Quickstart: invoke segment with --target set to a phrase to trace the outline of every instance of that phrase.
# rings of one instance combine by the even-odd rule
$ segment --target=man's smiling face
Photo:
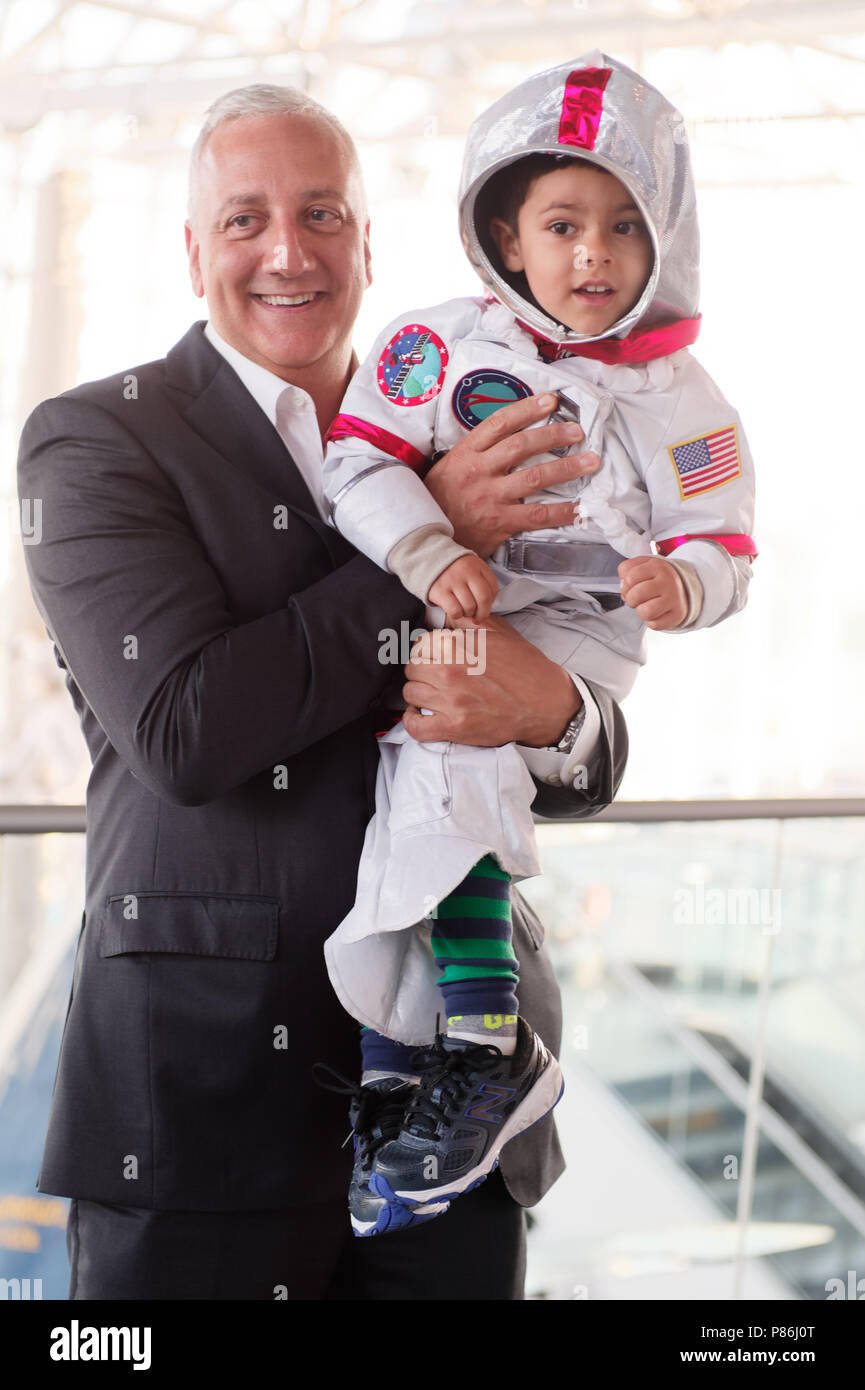
[[[194,293],[206,296],[212,325],[237,351],[288,381],[307,387],[347,371],[351,353],[351,334],[365,288],[371,281],[368,230],[361,177],[350,150],[329,126],[308,116],[281,115],[230,119],[217,126],[204,146],[195,185],[195,202],[185,231]]]

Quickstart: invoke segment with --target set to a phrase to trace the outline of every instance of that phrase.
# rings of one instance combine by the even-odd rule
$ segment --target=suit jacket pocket
[[[252,896],[147,892],[111,896],[102,915],[98,945],[102,999],[112,1000],[110,1030],[112,1069],[120,1076],[112,1121],[113,1143],[119,1154],[135,1159],[137,1184],[128,1181],[126,1202],[140,1205],[145,1197],[155,1206],[193,1199],[205,1209],[237,1202],[255,1204],[249,1179],[260,1163],[263,1143],[286,1144],[290,1048],[280,1042],[282,1033],[291,1030],[297,1006],[286,987],[286,962],[278,950],[280,900]]]
[[[102,916],[99,949],[100,956],[109,957],[135,953],[180,954],[254,961],[272,961],[277,950],[279,901],[275,899],[231,895],[147,892],[110,896]]]

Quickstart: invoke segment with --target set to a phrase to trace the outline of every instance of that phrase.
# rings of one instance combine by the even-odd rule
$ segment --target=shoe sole
[[[422,1204],[424,1211],[416,1211],[407,1205],[390,1198],[389,1203],[379,1214],[375,1222],[364,1222],[351,1215],[352,1230],[355,1236],[363,1238],[406,1229],[411,1226],[421,1224],[447,1211],[449,1206],[448,1202],[432,1202]]]
[[[564,1080],[560,1065],[551,1054],[549,1064],[542,1076],[501,1130],[498,1137],[480,1164],[452,1184],[422,1192],[396,1189],[380,1174],[373,1172],[370,1178],[370,1188],[390,1202],[424,1206],[429,1202],[451,1201],[475,1188],[498,1166],[500,1153],[506,1144],[531,1127],[554,1109],[564,1092]]]

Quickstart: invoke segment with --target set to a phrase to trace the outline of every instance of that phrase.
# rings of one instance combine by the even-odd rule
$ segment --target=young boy
[[[688,351],[698,332],[698,235],[693,181],[681,117],[662,95],[626,66],[598,52],[532,78],[486,111],[469,132],[460,196],[462,242],[488,293],[404,316],[387,327],[355,376],[331,432],[323,479],[335,527],[438,611],[432,621],[501,614],[574,677],[587,677],[624,699],[645,657],[645,627],[678,632],[713,625],[744,606],[754,548],[752,463],[737,413]],[[364,1025],[362,1086],[354,1089],[355,1166],[349,1204],[356,1234],[374,1234],[435,1216],[494,1169],[503,1145],[550,1110],[562,1093],[561,1069],[519,1013],[510,926],[510,883],[539,873],[530,807],[535,787],[517,749],[416,742],[398,725],[381,737],[375,816],[366,835],[355,906],[325,946],[329,975],[345,1007]],[[454,541],[452,527],[421,481],[429,464],[493,411],[523,396],[551,394],[551,412],[580,423],[583,448],[601,457],[599,472],[526,500],[575,499],[574,525],[513,536],[487,562]],[[578,776],[583,709],[559,741],[565,783]],[[424,1053],[415,1050],[429,1041],[443,999],[447,1028]]]

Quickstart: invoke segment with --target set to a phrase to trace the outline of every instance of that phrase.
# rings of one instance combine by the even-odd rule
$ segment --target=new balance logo
[[[515,1089],[482,1084],[479,1089],[484,1094],[484,1098],[475,1101],[464,1113],[465,1118],[475,1119],[487,1123],[499,1124],[502,1120],[504,1115],[495,1113],[496,1107],[503,1107],[515,1093]]]

